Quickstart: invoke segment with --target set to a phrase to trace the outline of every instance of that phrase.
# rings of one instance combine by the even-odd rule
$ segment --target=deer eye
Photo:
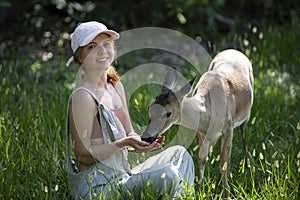
[[[172,112],[167,112],[165,115],[166,118],[169,118],[171,116]]]

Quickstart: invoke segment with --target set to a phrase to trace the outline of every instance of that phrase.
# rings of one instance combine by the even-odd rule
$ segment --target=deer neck
[[[209,106],[207,106],[207,103],[206,98],[200,95],[195,95],[195,96],[188,98],[184,98],[182,102],[180,119],[178,121],[181,125],[187,128],[198,131],[199,130],[205,130],[206,127],[209,122],[210,117],[209,115],[210,111],[208,110]]]

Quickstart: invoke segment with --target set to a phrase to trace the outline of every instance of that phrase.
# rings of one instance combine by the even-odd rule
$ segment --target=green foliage
[[[234,137],[230,170],[230,184],[234,199],[299,199],[300,161],[300,114],[299,110],[300,104],[299,57],[300,31],[299,14],[293,11],[288,14],[286,12],[288,6],[294,5],[292,1],[286,1],[277,7],[271,7],[280,13],[276,16],[281,19],[289,19],[280,27],[276,22],[269,24],[268,19],[261,24],[244,23],[246,28],[241,34],[231,31],[226,35],[216,37],[217,43],[213,43],[213,51],[218,51],[227,47],[231,47],[242,50],[252,60],[255,79],[255,99],[247,136],[250,166],[244,167],[241,137],[237,129]],[[56,55],[49,60],[33,59],[28,55],[21,55],[16,52],[8,52],[1,48],[0,75],[1,75],[0,92],[0,199],[70,199],[70,191],[65,164],[65,116],[67,99],[74,86],[76,68],[64,68],[65,59]],[[146,25],[153,19],[153,25],[161,25],[171,18],[176,20],[170,22],[173,26],[183,30],[197,14],[195,7],[202,5],[204,10],[211,8],[217,10],[222,9],[227,1],[199,1],[172,1],[166,0],[166,6],[170,12],[166,19],[160,3],[153,1],[153,7],[158,9],[150,13],[145,21],[132,19],[125,23],[125,17],[124,12],[147,12],[142,8],[127,3],[113,4],[119,6],[124,5],[123,9],[116,7],[118,12],[110,13],[111,2],[103,2],[103,13],[96,14],[108,22],[119,15],[120,23],[114,25],[123,29],[137,25]],[[218,199],[222,198],[221,177],[218,171],[219,151],[220,144],[218,142],[209,155],[203,185],[195,194],[197,199]],[[159,86],[153,84],[139,88],[129,100],[129,109],[133,122],[137,124],[136,130],[140,132],[148,120],[148,106],[153,100],[159,91]],[[125,56],[118,64],[118,70],[122,73],[143,59],[136,55],[137,60]],[[41,7],[53,6],[52,2],[62,2],[61,6],[57,3],[55,9],[65,11],[70,3],[65,4],[61,1],[40,1]],[[197,140],[193,138],[193,143],[188,150],[193,156],[197,170],[198,149]],[[92,10],[85,15],[76,15],[82,12],[77,7],[74,12],[74,20],[78,21],[94,17]],[[150,190],[143,188],[139,198],[152,199]],[[173,136],[172,133],[177,131],[178,127],[174,126],[171,130],[166,133],[166,145]],[[121,190],[116,192],[116,199],[125,195]],[[195,27],[195,23],[191,23],[195,34],[202,28]],[[191,72],[181,71],[187,78],[191,78]],[[40,11],[33,11],[32,16],[37,19]],[[147,1],[141,1],[141,6],[148,6]],[[211,12],[206,10],[202,16]],[[187,199],[192,199],[191,194]]]
[[[12,6],[10,2],[5,0],[1,0],[0,3],[0,8],[3,7],[11,7]]]
[[[25,31],[29,27],[34,27],[35,31],[45,29],[66,31],[70,32],[79,23],[83,21],[98,20],[103,22],[116,30],[121,31],[139,27],[158,26],[178,30],[192,37],[200,36],[206,38],[205,40],[215,40],[221,33],[232,31],[244,31],[248,22],[258,24],[264,19],[279,24],[283,24],[287,21],[299,15],[300,6],[296,0],[281,1],[277,0],[270,1],[258,0],[243,1],[237,0],[189,0],[185,1],[181,0],[158,0],[150,1],[146,0],[134,1],[133,0],[125,1],[112,0],[108,1],[77,1],[55,0],[50,1],[46,0],[41,1],[33,0],[26,1],[21,4],[15,3],[10,4],[8,1],[2,0],[0,3],[0,7],[8,5],[12,7],[19,7],[22,11],[20,15],[11,16],[17,23],[16,28],[22,26]]]
[[[30,62],[26,59],[18,59],[7,61],[3,61],[0,66],[0,71],[2,78],[0,89],[0,93],[1,99],[0,104],[1,110],[0,117],[1,121],[0,134],[0,172],[2,175],[0,181],[0,198],[8,198],[25,199],[29,197],[38,199],[53,198],[64,199],[68,192],[66,182],[67,178],[65,170],[65,153],[64,139],[66,102],[69,91],[64,87],[62,87],[61,83],[56,76],[58,66],[54,71],[50,70],[55,64],[62,66],[60,62],[42,63],[40,68],[30,68]]]

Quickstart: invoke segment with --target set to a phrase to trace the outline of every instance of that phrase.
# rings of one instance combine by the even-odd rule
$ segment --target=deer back
[[[203,74],[196,87],[195,93],[199,93],[208,97],[215,102],[211,102],[212,118],[218,118],[218,116],[226,114],[225,120],[224,124],[233,122],[235,127],[239,125],[250,115],[250,111],[253,101],[253,84],[252,65],[248,58],[240,52],[235,50],[225,50],[218,54],[212,61],[209,67],[209,71]]]

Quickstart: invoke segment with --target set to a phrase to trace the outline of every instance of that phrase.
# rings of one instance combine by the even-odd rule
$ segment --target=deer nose
[[[147,142],[151,144],[152,143],[155,141],[159,134],[155,134],[157,135],[147,137],[143,137],[142,135],[141,139],[141,140]],[[143,135],[145,134],[141,134]]]
[[[156,136],[151,136],[153,137],[149,137],[143,138],[142,136],[141,140],[147,142],[151,144],[152,143],[156,140]]]

